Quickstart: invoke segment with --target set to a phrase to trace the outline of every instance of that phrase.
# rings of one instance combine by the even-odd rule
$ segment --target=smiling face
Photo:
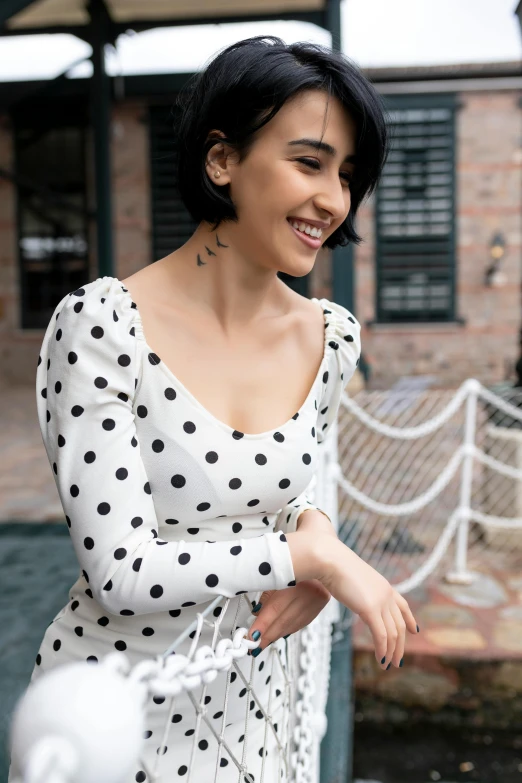
[[[251,149],[240,164],[232,153],[227,159],[220,153],[229,150],[220,143],[212,148],[207,157],[207,172],[215,184],[230,184],[230,194],[238,215],[238,223],[227,222],[227,236],[233,238],[234,246],[255,264],[299,277],[308,273],[314,265],[319,248],[347,217],[351,203],[349,180],[355,165],[350,160],[355,154],[356,124],[338,99],[321,91],[307,90],[285,103],[275,116],[259,131]],[[296,226],[308,220],[322,226],[322,235],[318,238],[304,234],[291,225],[290,219]],[[220,179],[212,179],[216,164],[221,173]],[[319,149],[320,139],[324,147]]]

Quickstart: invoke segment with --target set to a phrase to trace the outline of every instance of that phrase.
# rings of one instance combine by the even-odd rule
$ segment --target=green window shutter
[[[157,261],[182,246],[190,237],[197,227],[181,200],[177,187],[176,173],[175,126],[175,110],[168,106],[149,106],[150,162],[151,188],[151,219],[153,260]]]
[[[382,323],[455,321],[455,115],[457,103],[455,94],[435,95],[383,96],[391,118],[391,150],[376,195],[376,263],[377,290],[376,321]]]

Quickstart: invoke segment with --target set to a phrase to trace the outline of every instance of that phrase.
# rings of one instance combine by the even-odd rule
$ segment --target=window
[[[386,104],[392,119],[392,140],[391,149],[376,196],[376,267],[377,287],[376,320],[381,323],[408,322],[437,322],[455,320],[455,98],[454,94],[431,96],[387,96]]]
[[[29,106],[12,112],[15,137],[15,176],[18,212],[18,241],[21,294],[21,328],[46,328],[58,301],[66,294],[78,287],[88,278],[88,260],[86,184],[85,167],[85,135],[86,119],[82,105],[68,103],[62,99],[58,107],[31,101]]]

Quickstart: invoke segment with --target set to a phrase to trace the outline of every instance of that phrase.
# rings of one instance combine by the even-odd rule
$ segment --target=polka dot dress
[[[44,335],[36,375],[37,412],[42,435],[81,572],[68,594],[70,600],[49,625],[39,649],[31,680],[59,665],[78,660],[97,661],[114,650],[124,651],[132,664],[162,654],[205,607],[219,595],[231,598],[220,626],[221,635],[230,637],[236,627],[253,625],[251,609],[262,591],[283,589],[296,584],[286,532],[295,531],[298,515],[313,507],[305,495],[317,465],[317,448],[337,415],[342,392],[360,359],[360,324],[348,310],[326,299],[317,300],[325,313],[324,358],[304,404],[289,420],[272,430],[257,434],[241,433],[218,420],[197,401],[146,342],[140,315],[126,287],[116,278],[105,275],[66,295],[57,305]],[[193,753],[191,780],[225,783],[244,779],[225,751],[217,766],[217,740],[203,721],[194,747],[196,712],[186,692],[173,699],[156,696],[151,702],[146,719],[145,761],[125,783],[158,780],[165,783],[188,778],[188,767]],[[240,761],[247,741],[245,761],[252,780],[261,783],[265,721],[253,694],[233,666],[229,673],[225,739]],[[283,733],[284,670],[273,664],[276,649],[286,667],[286,641],[281,639],[255,658],[247,655],[238,665],[248,684],[254,667],[252,686],[262,705],[272,687],[271,715],[280,737]],[[227,676],[219,676],[206,687],[206,717],[220,733]],[[280,768],[275,740],[269,732],[264,761],[264,782],[287,780]],[[154,779],[149,773],[159,756],[160,777]],[[186,655],[192,640],[187,638],[176,651]],[[200,643],[211,643],[211,629],[204,629]],[[166,720],[170,725],[168,741],[161,745]]]

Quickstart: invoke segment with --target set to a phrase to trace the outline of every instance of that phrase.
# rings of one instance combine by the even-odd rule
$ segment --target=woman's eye
[[[308,158],[298,158],[297,160],[308,166],[317,170],[321,169],[320,168],[320,163],[316,159]],[[351,174],[347,172],[340,172],[340,176],[347,182],[350,183],[352,178]]]

